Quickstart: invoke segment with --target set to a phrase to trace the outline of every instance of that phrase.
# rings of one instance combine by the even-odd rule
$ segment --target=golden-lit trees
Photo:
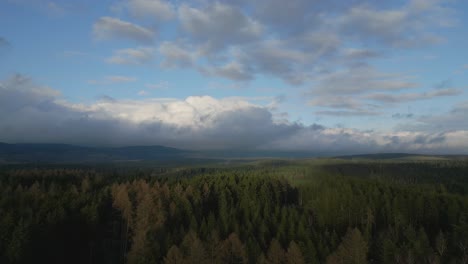
[[[236,233],[231,233],[226,240],[221,243],[220,249],[219,256],[221,263],[238,264],[243,263],[247,263],[247,257],[244,245],[243,245]]]
[[[289,264],[304,264],[305,262],[303,255],[298,245],[293,241],[291,241],[287,250],[285,258],[286,258],[286,263]]]
[[[268,250],[267,257],[267,263],[272,264],[280,264],[285,262],[285,254],[284,250],[281,246],[278,240],[274,238],[271,242]]]
[[[368,247],[367,243],[359,230],[360,229],[349,229],[345,236],[343,238],[341,243],[335,252],[327,258],[327,264],[363,264],[367,263],[367,259]]]
[[[167,254],[164,259],[164,263],[167,264],[181,264],[185,263],[183,255],[179,248],[177,246],[173,245],[174,246],[171,246],[167,253]]]

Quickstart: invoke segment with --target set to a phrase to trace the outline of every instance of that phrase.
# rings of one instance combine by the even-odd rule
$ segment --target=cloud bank
[[[155,63],[166,69],[192,69],[208,77],[218,77],[243,84],[264,77],[282,80],[289,88],[301,87],[311,107],[315,107],[315,115],[332,116],[367,116],[380,114],[387,106],[413,101],[459,95],[461,90],[449,86],[443,91],[429,91],[419,83],[418,77],[402,72],[387,72],[374,65],[375,60],[387,58],[395,54],[445,42],[441,29],[457,26],[457,12],[450,1],[434,0],[409,0],[392,3],[362,0],[345,1],[331,0],[290,0],[286,5],[283,0],[223,1],[210,0],[198,1],[137,0],[122,0],[113,6],[114,15],[133,20],[139,25],[112,17],[102,17],[95,22],[93,30],[97,39],[121,38],[134,40],[147,46],[114,50],[112,56],[105,61],[112,64],[141,65]],[[170,30],[173,34],[161,34],[159,42],[152,42],[157,29],[162,32]]]
[[[2,82],[0,88],[0,113],[7,113],[0,116],[0,142],[44,142],[107,146],[150,145],[162,145],[187,149],[206,149],[299,150],[320,153],[358,153],[403,151],[429,153],[467,153],[468,145],[468,124],[458,122],[467,114],[468,107],[466,103],[460,105],[445,116],[434,117],[443,126],[448,126],[446,130],[433,130],[428,127],[420,132],[411,130],[392,132],[366,131],[348,128],[332,128],[314,124],[309,126],[299,123],[275,118],[274,108],[253,103],[241,98],[226,98],[218,99],[208,96],[194,96],[183,99],[172,99],[156,98],[140,100],[118,100],[107,97],[90,104],[74,104],[62,99],[60,93],[50,88],[38,86],[25,76],[17,75]],[[420,125],[435,123],[434,119],[428,120],[420,119]]]

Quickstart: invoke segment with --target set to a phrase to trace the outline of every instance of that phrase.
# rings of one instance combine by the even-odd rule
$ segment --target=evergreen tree
[[[444,233],[441,231],[440,231],[436,238],[435,244],[435,248],[440,257],[442,258],[445,252],[447,246],[447,242],[445,238]]]
[[[327,263],[332,264],[363,264],[367,263],[367,256],[368,248],[367,244],[359,230],[355,228],[356,229],[349,229],[346,234],[343,238],[341,243],[333,254],[327,258]]]
[[[171,246],[167,253],[166,257],[164,259],[164,263],[167,264],[181,264],[185,263],[184,260],[184,258],[181,252],[177,246],[173,245],[174,246]]]
[[[220,250],[220,259],[222,263],[230,263],[234,264],[241,263],[247,263],[247,256],[244,245],[242,243],[236,233],[231,233],[227,239],[223,241]]]
[[[274,238],[271,242],[268,250],[267,257],[267,263],[272,264],[280,264],[285,262],[285,253],[283,249],[280,244],[276,238]]]
[[[206,251],[202,242],[194,231],[190,230],[184,238],[182,244],[182,248],[185,256],[186,261],[184,261],[188,264],[192,264],[203,263],[207,261],[207,256]]]
[[[288,249],[286,253],[286,263],[289,264],[303,264],[305,263],[304,258],[300,249],[298,245],[293,241],[291,241],[289,245]]]

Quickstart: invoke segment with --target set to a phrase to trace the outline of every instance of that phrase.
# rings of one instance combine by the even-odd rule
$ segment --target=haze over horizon
[[[274,150],[347,153],[400,152],[443,154],[468,154],[468,31],[467,2],[459,0],[356,1],[295,0],[213,1],[209,0],[177,1],[156,0],[78,1],[7,0],[0,2],[0,143],[59,143],[90,146],[160,145],[185,149],[203,150],[218,149]]]

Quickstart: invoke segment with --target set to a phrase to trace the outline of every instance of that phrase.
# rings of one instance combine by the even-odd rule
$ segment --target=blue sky
[[[8,0],[0,2],[0,94],[4,103],[1,109],[0,142],[48,142],[96,145],[160,144],[192,149],[241,148],[352,152],[406,151],[436,153],[467,153],[468,125],[468,52],[468,19],[462,10],[468,10],[467,1],[416,0],[384,2],[359,0],[355,1],[295,0],[214,1],[210,0],[183,1],[149,0],[77,1]]]

